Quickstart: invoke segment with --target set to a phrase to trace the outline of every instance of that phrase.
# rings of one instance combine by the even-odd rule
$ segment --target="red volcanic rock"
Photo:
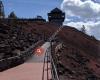
[[[57,36],[58,41],[59,41],[63,42],[63,46],[64,45],[62,49],[60,50],[58,50],[57,54],[52,55],[55,57],[55,58],[58,71],[60,79],[63,80],[86,80],[90,79],[91,80],[91,77],[94,80],[94,79],[99,80],[100,80],[100,64],[99,60],[100,56],[100,41],[96,40],[95,38],[84,33],[72,27],[66,26],[59,32],[59,34]],[[35,31],[34,30],[38,33],[43,35],[43,32],[44,34],[48,39],[58,28],[59,27],[55,25],[50,23],[40,23],[42,24],[36,23],[29,23],[26,28],[28,28],[25,30],[29,30],[33,31],[31,30]],[[57,56],[58,55],[60,56]]]
[[[56,54],[54,52],[53,54],[56,64],[60,79],[61,80],[100,80],[100,58],[99,60],[100,56],[100,41],[96,40],[95,38],[84,33],[74,28],[67,26],[65,26],[62,30],[57,36],[58,41],[63,42],[63,47],[59,50],[58,51]],[[22,27],[24,32],[26,33],[30,32],[33,33],[33,34],[34,36],[38,38],[40,36],[45,39],[48,39],[58,28],[58,26],[50,23],[35,23],[23,22],[25,23],[20,23],[16,25],[19,26],[24,26]],[[34,35],[34,34],[36,34],[38,35]],[[60,56],[57,56],[58,55]]]
[[[85,80],[89,78],[90,79],[91,77],[98,78],[97,80],[99,80],[100,78],[99,79],[100,73],[100,64],[99,60],[100,56],[100,41],[96,40],[95,38],[84,33],[72,27],[66,26],[59,32],[60,33],[56,36],[58,37],[58,41],[64,42],[63,43],[64,45],[62,49],[56,53],[60,55],[58,57],[55,53],[54,56],[56,61],[57,67],[61,80],[67,80],[65,79],[72,80]],[[34,31],[40,35],[40,34],[43,35],[48,38],[58,29],[58,26],[50,23],[27,23],[29,24],[25,25],[26,31],[29,30],[27,31],[31,31],[35,32]]]

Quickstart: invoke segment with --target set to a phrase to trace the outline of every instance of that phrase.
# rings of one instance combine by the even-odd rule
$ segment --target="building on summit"
[[[5,18],[4,6],[2,1],[0,0],[0,20],[4,22],[8,22],[7,23],[14,21],[12,20],[16,20],[18,22],[46,22],[46,20],[41,17],[43,16],[38,16],[34,18],[28,18],[30,19],[26,18],[18,18],[14,12],[11,12],[8,16],[8,18]],[[54,8],[56,9],[51,10],[49,14],[48,12],[48,21],[51,23],[53,23],[59,26],[61,26],[63,24],[65,17],[65,13],[60,10],[59,8]]]
[[[49,22],[54,23],[55,23],[60,26],[61,25],[63,24],[65,17],[65,13],[60,10],[59,8],[56,8],[52,10],[50,11],[52,12],[48,13],[48,18]]]

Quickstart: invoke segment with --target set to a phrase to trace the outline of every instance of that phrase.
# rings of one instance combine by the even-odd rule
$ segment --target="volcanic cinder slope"
[[[56,62],[57,67],[59,76],[61,80],[86,80],[91,79],[89,80],[93,79],[93,80],[95,79],[100,80],[100,58],[99,60],[100,56],[100,41],[99,41],[94,38],[96,37],[90,36],[74,28],[69,26],[65,26],[62,30],[57,36],[59,41],[63,42],[63,46],[62,49],[58,50],[58,52],[56,53],[54,53],[54,55]],[[58,28],[58,26],[50,23],[28,23],[27,26],[28,24],[27,30],[37,30],[35,31],[42,34],[43,32],[48,39]]]
[[[58,52],[53,54],[54,58],[55,56],[56,64],[59,76],[61,80],[89,80],[87,79],[91,80],[93,79],[93,80],[97,79],[95,80],[100,80],[100,58],[99,60],[100,56],[100,41],[96,40],[93,36],[90,36],[72,27],[66,26],[62,29],[62,30],[57,36],[59,41],[63,43],[63,47],[59,50],[58,51]],[[50,23],[27,23],[27,22],[23,24],[22,23],[17,25],[20,26],[18,25],[24,26],[24,32],[30,32],[30,31],[34,33],[38,33],[38,37],[40,35],[44,35],[46,39],[50,37],[58,28],[58,26]]]

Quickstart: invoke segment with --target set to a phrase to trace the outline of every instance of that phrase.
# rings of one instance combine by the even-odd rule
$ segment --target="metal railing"
[[[51,55],[51,72],[52,80],[59,80],[59,78],[56,66],[52,57]]]
[[[51,79],[49,77],[50,73],[51,75],[52,80],[59,80],[57,69],[55,63],[51,54],[51,50],[50,47],[46,50],[44,58],[43,68],[42,79],[43,80],[45,80],[45,78],[46,75],[47,78],[46,80],[47,80]],[[47,74],[45,75],[45,66],[46,66]],[[51,74],[49,70],[51,69]],[[51,65],[48,65],[49,64]]]
[[[52,44],[53,46],[52,41],[54,39],[57,34],[58,36],[58,34],[62,29],[64,26],[62,26],[58,28],[57,31],[46,41],[50,42],[50,47],[46,50],[45,54],[44,59],[43,69],[42,80],[45,80],[44,75],[44,69],[45,71],[44,67],[45,69],[45,64],[47,64],[47,80],[49,80],[49,76],[48,69],[49,71],[48,66],[48,61],[50,63],[51,67],[51,74],[52,80],[60,80],[58,76],[58,74],[56,66],[54,60],[52,56]],[[46,60],[47,57],[47,62]]]
[[[58,34],[62,29],[64,26],[60,26],[57,30],[48,40],[50,42],[54,39],[57,34],[58,36]]]

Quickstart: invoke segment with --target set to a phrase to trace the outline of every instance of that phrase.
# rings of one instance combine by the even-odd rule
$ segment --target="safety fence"
[[[56,65],[53,58],[51,52],[52,54],[51,50],[52,52],[51,47],[50,47],[46,50],[44,58],[43,71],[42,76],[42,80],[51,80],[49,79],[54,80],[59,80],[59,78]],[[46,67],[46,75],[45,72],[45,65]],[[45,78],[45,76],[46,76],[46,77]],[[50,76],[51,76],[51,77],[50,78]]]
[[[52,42],[59,33],[64,27],[65,26],[60,26],[57,30],[47,41],[50,42],[50,47],[46,50],[45,54],[43,67],[42,80],[50,80],[49,75],[50,75],[49,70],[49,64],[50,62],[51,75],[51,80],[59,80],[59,78],[57,70],[56,64],[53,58],[52,53],[52,47],[53,43]],[[46,73],[47,79],[45,79],[45,66],[47,63],[47,75]]]

